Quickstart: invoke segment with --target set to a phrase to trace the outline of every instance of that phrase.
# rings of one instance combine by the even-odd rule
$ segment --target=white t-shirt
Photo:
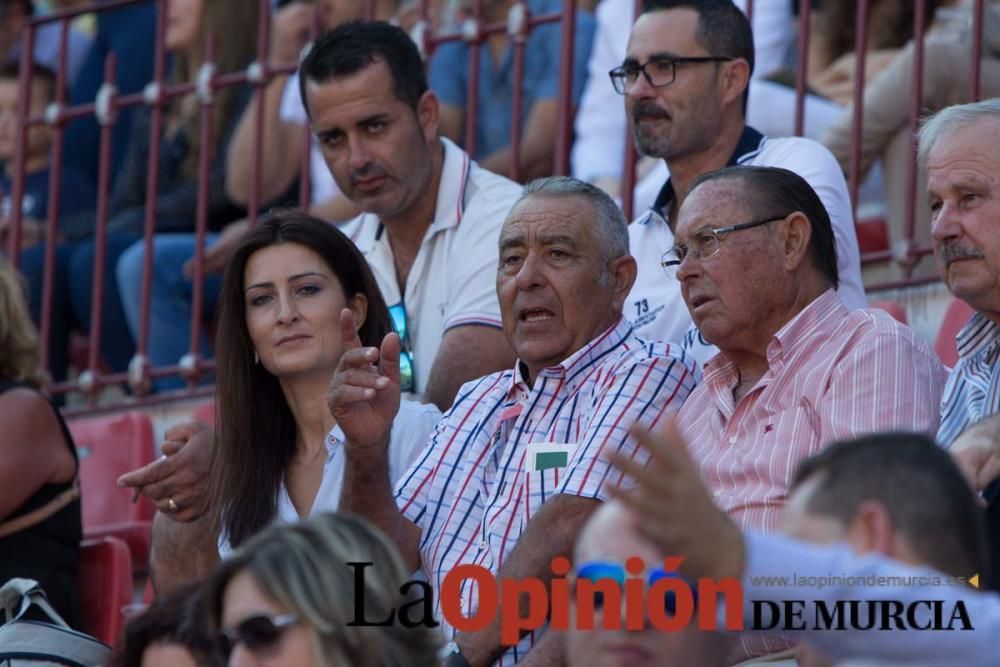
[[[362,214],[343,227],[344,232],[354,241],[369,263],[387,304],[391,307],[402,301],[405,307],[414,367],[415,393],[422,394],[426,389],[432,366],[445,333],[451,328],[468,324],[502,328],[495,283],[498,258],[498,240],[503,221],[523,190],[517,183],[482,169],[461,149],[442,137],[445,153],[434,219],[427,231],[409,274],[404,295],[400,292],[391,245],[382,224],[374,214]]]
[[[311,136],[310,143],[310,168],[311,202],[315,203],[327,200],[337,195],[340,191],[325,162],[315,136]],[[308,116],[302,102],[299,89],[299,79],[297,71],[288,77],[279,108],[279,117],[283,122],[298,124],[305,126],[309,123]]]
[[[842,172],[829,150],[815,141],[797,137],[776,139],[768,138],[747,127],[730,162],[741,165],[782,167],[800,175],[813,187],[829,214],[835,238],[840,282],[838,293],[847,307],[853,309],[867,307],[860,269],[860,255],[847,186]],[[692,320],[680,293],[680,282],[665,275],[660,263],[662,255],[673,246],[674,236],[666,220],[655,206],[629,226],[631,252],[638,264],[638,276],[623,309],[641,338],[681,343],[692,326]],[[702,363],[715,354],[716,348],[703,346],[702,350],[684,347]],[[673,190],[662,194],[668,203]]]
[[[391,430],[389,453],[389,469],[390,481],[393,487],[427,445],[441,417],[441,413],[435,406],[402,399]],[[324,463],[322,481],[307,517],[300,517],[289,496],[283,480],[278,494],[276,522],[291,523],[326,512],[333,512],[337,510],[341,493],[344,469],[344,457],[341,450],[345,439],[341,428],[335,425],[326,438],[327,457]],[[219,555],[224,558],[233,551],[226,536],[219,536]]]

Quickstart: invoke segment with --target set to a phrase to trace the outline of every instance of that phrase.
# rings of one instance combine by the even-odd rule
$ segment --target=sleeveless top
[[[16,577],[33,579],[39,582],[49,602],[71,627],[80,629],[81,621],[77,577],[80,542],[82,538],[81,504],[78,498],[42,522],[21,531],[0,539],[0,584]],[[71,481],[58,484],[45,484],[9,515],[0,519],[5,522],[39,508],[72,486]],[[77,452],[71,435],[58,410],[52,405],[52,410],[58,421],[66,444],[78,466]],[[0,380],[0,395],[9,390],[19,388],[33,388],[23,383]],[[36,615],[33,608],[28,614],[29,619],[46,620],[45,615]],[[0,457],[3,456],[4,436],[0,433]]]

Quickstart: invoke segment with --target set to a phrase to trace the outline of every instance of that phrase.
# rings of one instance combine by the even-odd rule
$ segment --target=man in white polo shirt
[[[299,67],[302,98],[327,165],[341,191],[364,212],[344,228],[368,259],[403,340],[403,366],[413,380],[403,389],[447,410],[463,382],[510,366],[514,355],[502,332],[494,281],[500,226],[522,189],[515,183],[479,168],[461,149],[437,135],[438,106],[436,97],[427,89],[422,62],[414,44],[401,29],[382,22],[347,23],[318,39]]]
[[[828,211],[834,230],[840,282],[838,293],[849,309],[866,306],[860,271],[860,257],[846,182],[833,156],[821,144],[802,138],[769,139],[745,124],[745,98],[754,58],[753,37],[747,17],[729,0],[662,0],[647,2],[632,31],[624,64],[609,73],[616,90],[623,95],[631,130],[640,153],[664,159],[671,175],[650,210],[630,225],[630,242],[640,270],[623,312],[642,337],[680,342],[691,326],[691,318],[681,298],[679,282],[666,280],[660,259],[674,244],[672,221],[693,180],[704,173],[730,165],[777,166],[796,172],[812,186]],[[705,353],[694,355],[704,362]],[[721,226],[733,221],[718,221]]]

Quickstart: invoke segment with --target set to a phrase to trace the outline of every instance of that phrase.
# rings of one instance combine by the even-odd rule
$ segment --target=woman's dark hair
[[[253,360],[255,351],[247,329],[244,290],[244,272],[250,257],[263,248],[284,243],[295,243],[309,248],[323,259],[342,285],[347,301],[359,293],[367,298],[367,314],[358,334],[363,345],[376,347],[393,328],[390,314],[372,273],[364,257],[344,234],[325,222],[300,212],[278,211],[267,216],[244,235],[226,268],[221,289],[217,334],[216,379],[217,430],[210,475],[212,514],[217,525],[234,548],[274,520],[278,495],[285,468],[296,452],[296,425],[277,378]]]
[[[187,649],[199,665],[206,667],[220,666],[224,664],[213,638],[207,631],[207,616],[204,596],[200,593],[201,582],[194,582],[177,589],[166,596],[158,597],[145,612],[131,621],[125,628],[123,637],[116,649],[111,664],[117,667],[141,667],[143,655],[147,648],[158,643],[177,644]]]
[[[869,44],[862,48],[885,49],[900,49],[914,37],[915,3],[911,0],[876,0],[869,5]],[[821,11],[817,18],[817,30],[814,34],[825,42],[828,65],[844,54],[857,51],[855,32],[858,8],[856,1],[826,0],[819,5]],[[924,25],[929,28],[938,4],[938,0],[926,0],[924,7]]]

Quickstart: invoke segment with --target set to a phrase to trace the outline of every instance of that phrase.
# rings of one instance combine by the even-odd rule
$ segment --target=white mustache
[[[974,246],[968,247],[959,245],[954,243],[941,246],[938,252],[939,259],[943,264],[948,265],[953,262],[968,259],[981,259],[985,256],[982,250]]]

